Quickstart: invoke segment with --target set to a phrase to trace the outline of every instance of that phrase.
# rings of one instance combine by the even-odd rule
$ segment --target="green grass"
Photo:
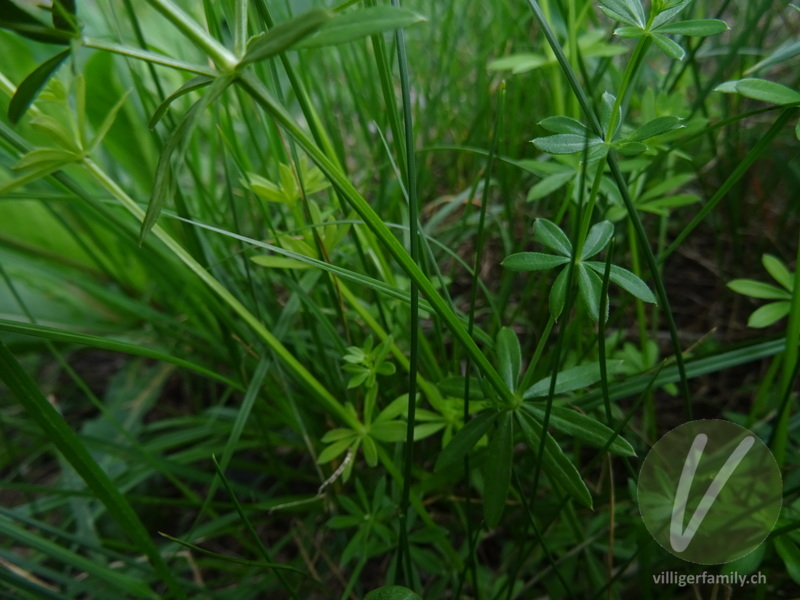
[[[637,511],[636,479],[647,450],[669,429],[694,418],[724,418],[747,426],[770,444],[784,473],[783,513],[768,541],[739,562],[706,570],[765,573],[768,582],[747,587],[743,597],[766,598],[799,590],[797,352],[800,337],[798,111],[798,11],[786,2],[656,2],[640,15],[635,0],[589,1],[456,2],[180,1],[57,3],[54,12],[3,0],[1,28],[0,105],[0,527],[0,598],[408,598],[400,585],[427,599],[728,597],[724,588],[655,585],[652,574],[702,571],[654,544]]]

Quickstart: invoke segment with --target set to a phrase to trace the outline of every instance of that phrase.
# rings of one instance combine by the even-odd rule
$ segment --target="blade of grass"
[[[168,586],[172,595],[178,598],[185,598],[183,591],[173,573],[166,564],[139,517],[115,485],[94,460],[78,437],[66,423],[63,418],[48,401],[3,342],[0,339],[0,377],[15,397],[63,456],[93,491],[109,512],[120,524],[139,548],[149,559],[158,574]]]

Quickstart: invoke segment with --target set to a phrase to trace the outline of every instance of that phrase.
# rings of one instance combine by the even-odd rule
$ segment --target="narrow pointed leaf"
[[[601,3],[601,8],[607,15],[610,11],[614,16],[608,15],[617,20],[641,27],[645,27],[646,18],[644,14],[644,10],[639,0],[603,0]]]
[[[540,243],[566,257],[571,257],[573,250],[571,242],[564,232],[555,224],[548,220],[539,218],[535,221],[533,228],[534,238]]]
[[[324,9],[314,9],[297,16],[286,22],[277,25],[268,31],[253,38],[248,42],[246,52],[239,64],[244,65],[274,56],[295,46],[302,40],[308,37],[333,18],[333,13]]]
[[[616,97],[612,94],[608,92],[604,92],[602,96],[599,111],[599,117],[603,131],[606,132],[606,140],[610,142],[613,140],[622,123],[621,106],[617,109],[615,130],[609,133],[609,128],[616,101]]]
[[[778,83],[762,79],[750,78],[738,80],[735,84],[736,91],[747,97],[763,101],[781,105],[788,104],[792,104],[800,102],[800,92]]]
[[[656,297],[644,281],[633,273],[623,268],[616,265],[611,265],[609,278],[614,283],[641,300],[650,303],[656,303]],[[603,275],[605,271],[605,264],[597,261],[587,261],[585,264],[591,268],[600,275]]]
[[[590,492],[575,466],[563,452],[551,435],[545,432],[544,454],[541,459],[543,469],[553,483],[563,488],[566,492],[585,506],[592,508],[592,500]],[[537,452],[540,446],[542,431],[542,424],[526,411],[520,410],[515,412],[517,421],[529,447],[532,451]]]
[[[601,380],[600,364],[595,362],[570,368],[558,373],[556,377],[555,394],[559,395],[586,388]],[[535,384],[523,393],[523,399],[529,399],[539,397],[548,397],[551,378],[548,376]],[[622,365],[622,360],[608,360],[606,363],[607,373],[612,374]]]
[[[510,485],[513,455],[513,421],[512,412],[504,411],[499,418],[497,427],[489,443],[486,460],[484,467],[484,488],[483,507],[484,519],[487,527],[491,529],[497,526],[501,519]]]
[[[761,328],[767,327],[775,323],[789,314],[791,307],[791,301],[778,301],[762,306],[751,314],[748,320],[748,327]]]
[[[609,221],[602,221],[592,226],[587,235],[582,252],[581,260],[584,260],[593,256],[607,246],[614,232],[614,225]]]
[[[56,165],[62,166],[81,158],[73,152],[65,150],[50,148],[41,148],[32,151],[24,155],[14,166],[14,170],[20,171],[40,168],[44,166],[50,167]]]
[[[664,35],[659,33],[653,33],[652,38],[654,42],[667,56],[676,60],[683,60],[685,53],[684,49],[681,46],[671,39]]]
[[[507,327],[502,327],[497,338],[498,371],[506,384],[513,393],[516,389],[516,385],[521,367],[521,351],[519,341],[514,331]]]
[[[173,101],[186,94],[203,88],[209,85],[213,82],[214,78],[204,75],[198,75],[185,83],[171,94],[157,107],[148,124],[149,129],[154,128],[166,113]]]
[[[559,273],[554,282],[549,295],[549,308],[551,316],[556,320],[560,315],[564,308],[566,300],[566,288],[568,280],[568,274],[569,270],[566,268]]]
[[[577,153],[582,152],[587,148],[592,148],[603,142],[599,137],[589,137],[585,135],[569,134],[559,134],[531,140],[535,147],[541,151],[556,155]]]
[[[584,137],[590,135],[590,130],[581,122],[571,118],[563,116],[552,116],[546,118],[539,122],[539,125],[550,132],[560,134],[575,134]]]
[[[516,271],[535,271],[548,270],[566,263],[570,260],[568,257],[534,252],[524,252],[510,255],[504,259],[500,264],[504,267]]]
[[[564,186],[568,182],[575,178],[575,173],[570,171],[558,173],[545,177],[531,188],[525,201],[530,202],[538,200],[547,196]]]
[[[583,442],[598,448],[604,447],[608,440],[614,436],[614,431],[596,419],[583,414],[569,408],[552,406],[548,423],[552,427],[561,431]],[[635,457],[636,453],[632,446],[622,437],[617,436],[607,450],[623,456]],[[527,411],[542,423],[545,415],[545,409],[531,403],[524,403],[521,409]]]
[[[777,282],[786,289],[791,292],[794,286],[793,277],[784,264],[780,260],[773,256],[765,253],[762,257],[762,263],[766,270],[773,278]]]
[[[630,26],[626,27],[621,27],[614,30],[614,34],[620,37],[628,39],[638,39],[646,34],[645,30],[637,26]]]
[[[181,162],[182,149],[186,144],[193,131],[199,117],[205,109],[217,99],[233,81],[233,76],[221,76],[216,78],[207,93],[192,106],[169,137],[159,157],[154,184],[147,210],[140,231],[140,244],[155,224],[174,186],[174,174],[172,166],[173,154],[177,154],[177,163]]]
[[[729,282],[726,287],[740,294],[746,295],[754,298],[779,300],[777,299],[791,299],[791,293],[788,291],[769,284],[754,280],[744,279],[737,279]]]
[[[403,28],[426,21],[425,17],[409,9],[392,6],[374,6],[346,13],[336,17],[323,25],[315,35],[304,40],[297,48],[314,48],[347,43],[385,32]]]
[[[117,103],[110,110],[97,130],[86,151],[90,152],[96,148],[102,141],[112,126],[115,120],[117,115],[123,106],[130,92],[130,91],[124,93]]]
[[[663,10],[654,18],[650,28],[658,28],[684,10],[692,0],[673,0],[672,2],[666,3]]]
[[[16,124],[33,102],[43,87],[64,61],[69,56],[71,49],[69,48],[64,50],[42,63],[21,82],[16,91],[9,104],[8,111],[8,116],[9,120],[12,124]]]
[[[715,19],[702,19],[698,20],[688,20],[656,27],[655,31],[662,33],[701,37],[709,36],[719,34],[728,30],[728,25],[723,21]]]
[[[628,157],[636,156],[644,152],[649,148],[646,144],[639,142],[614,142],[613,147],[617,152],[623,156]]]
[[[533,70],[549,63],[550,61],[542,55],[525,53],[520,53],[504,57],[494,60],[488,64],[487,69],[493,71],[511,70],[513,74],[518,74],[527,72]]]
[[[577,266],[577,274],[580,296],[589,315],[595,322],[599,321],[599,313],[601,300],[602,286],[602,281],[598,275],[593,271],[586,267],[586,263]],[[603,320],[607,320],[608,314],[605,314]],[[606,302],[606,309],[608,312],[608,302]]]
[[[642,141],[678,128],[681,120],[680,118],[672,116],[659,117],[650,121],[630,134],[624,139],[634,141]]]
[[[495,410],[490,409],[481,413],[468,422],[453,438],[450,442],[440,453],[435,465],[435,471],[440,471],[453,464],[457,463],[464,458],[487,431],[491,425],[501,414]]]

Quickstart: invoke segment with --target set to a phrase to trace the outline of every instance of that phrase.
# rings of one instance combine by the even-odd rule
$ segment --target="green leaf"
[[[642,141],[662,134],[680,127],[680,118],[672,116],[659,117],[650,121],[630,134],[624,139],[634,141]]]
[[[559,395],[589,387],[601,379],[600,364],[596,362],[577,366],[560,372],[556,376],[555,395]],[[546,377],[524,392],[523,396],[525,400],[537,397],[548,397],[551,377]],[[616,371],[622,364],[622,360],[610,360],[606,362],[607,372],[610,374]]]
[[[385,32],[408,27],[415,24],[426,21],[425,17],[409,9],[391,6],[374,6],[342,14],[324,24],[314,36],[308,38],[296,47],[301,48],[314,48],[347,43]]]
[[[773,279],[790,292],[792,291],[794,286],[793,277],[784,264],[780,260],[773,256],[765,253],[762,257],[762,264]]]
[[[656,298],[645,282],[633,273],[623,268],[616,265],[611,265],[609,279],[629,293],[645,302],[652,303],[656,303]],[[597,261],[588,261],[584,263],[602,276],[605,272],[605,264]]]
[[[552,116],[546,118],[539,122],[540,126],[553,133],[564,134],[574,134],[579,135],[583,138],[591,134],[590,130],[581,122],[571,118],[563,116]]]
[[[658,15],[653,20],[650,28],[657,28],[684,10],[692,0],[665,0],[662,4]]]
[[[340,439],[332,443],[323,449],[319,454],[317,458],[317,464],[324,464],[330,462],[344,452],[354,443],[352,438],[343,438],[345,439]]]
[[[192,106],[169,137],[159,157],[154,184],[147,210],[141,226],[139,239],[140,245],[155,224],[174,186],[174,174],[172,166],[172,156],[177,152],[177,162],[180,163],[184,147],[188,141],[199,117],[206,108],[219,98],[222,94],[233,81],[233,76],[219,76],[212,83],[207,93]]]
[[[632,26],[630,27],[622,27],[615,29],[614,34],[620,37],[627,39],[637,39],[645,35],[647,32],[641,28],[637,26]]]
[[[592,319],[597,322],[599,320],[599,316],[602,288],[602,281],[598,275],[590,269],[586,268],[585,264],[577,264],[577,276],[580,294],[582,300],[587,311]],[[606,301],[606,314],[604,317],[604,322],[608,317],[609,303]]]
[[[0,0],[0,28],[11,30],[27,38],[40,42],[64,45],[68,44],[73,34],[50,27],[24,10],[20,8],[10,0]]]
[[[755,328],[763,328],[771,325],[788,315],[791,309],[791,301],[778,301],[762,306],[751,314],[748,320],[748,326]]]
[[[51,561],[56,561],[77,571],[85,573],[87,577],[109,586],[118,593],[120,597],[153,598],[155,593],[145,582],[132,575],[108,567],[92,559],[85,557],[49,540],[41,535],[36,535],[19,526],[6,516],[0,516],[0,534],[7,543],[12,541],[29,551],[34,550],[40,552]]]
[[[58,120],[48,115],[40,114],[31,118],[29,122],[31,127],[46,134],[52,142],[75,154],[80,154],[82,150],[72,130],[67,126]]]
[[[406,424],[400,421],[388,421],[382,420],[372,424],[369,431],[370,435],[376,440],[391,443],[403,441],[406,435]]]
[[[534,252],[524,252],[510,255],[504,259],[500,264],[504,267],[516,271],[535,271],[548,270],[566,263],[571,259],[567,257]]]
[[[333,18],[333,13],[324,9],[313,9],[275,26],[267,32],[254,37],[248,42],[244,57],[240,60],[240,65],[245,65],[274,56],[296,45],[302,40],[314,33]]]
[[[40,325],[0,319],[0,331],[37,337],[69,344],[73,344],[149,358],[170,363],[182,368],[188,369],[221,382],[238,390],[243,389],[240,384],[202,366],[165,353],[142,346],[82,333],[76,333]]]
[[[535,201],[545,197],[564,186],[564,185],[575,177],[575,173],[570,170],[565,172],[557,173],[546,177],[533,186],[529,191],[526,200],[528,202]]]
[[[639,0],[602,0],[601,5],[601,10],[612,19],[642,28],[646,26],[646,17],[642,6]]]
[[[494,60],[487,66],[488,70],[495,71],[510,70],[514,74],[519,74],[533,70],[550,63],[548,59],[541,55],[520,53],[511,55]]]
[[[622,124],[622,119],[621,106],[617,110],[615,131],[608,133],[612,114],[616,101],[616,97],[612,94],[608,92],[604,92],[601,98],[601,102],[599,110],[599,117],[602,128],[606,135],[608,141],[613,140]]]
[[[754,280],[746,279],[737,279],[729,282],[726,287],[738,293],[755,298],[766,299],[791,299],[791,293],[785,290],[769,284]]]
[[[438,472],[455,463],[464,458],[486,432],[494,421],[501,415],[495,410],[490,409],[481,413],[468,422],[453,438],[448,445],[444,447],[437,459],[434,470]]]
[[[511,411],[504,411],[499,418],[497,428],[490,440],[484,469],[484,487],[483,510],[486,526],[491,529],[497,526],[501,519],[510,485],[513,455],[513,420]]]
[[[587,235],[581,255],[581,261],[593,256],[607,246],[614,232],[614,225],[609,221],[602,221],[592,226]]]
[[[685,55],[684,49],[676,42],[662,34],[658,33],[652,33],[651,36],[655,44],[669,57],[678,60],[682,60]]]
[[[567,134],[560,134],[541,138],[535,138],[532,142],[536,148],[543,152],[556,155],[577,153],[582,152],[587,148],[592,148],[602,143],[602,139],[598,137],[589,137],[585,135]]]
[[[87,153],[93,151],[102,141],[111,128],[119,112],[127,99],[130,92],[126,92],[111,109],[106,116],[104,120],[96,131],[86,150]]]
[[[151,129],[155,128],[158,123],[166,113],[173,101],[182,96],[193,91],[196,91],[211,84],[215,78],[204,75],[199,75],[189,80],[181,86],[161,102],[154,112],[147,126]]]
[[[762,79],[752,78],[746,78],[735,82],[736,91],[747,97],[780,105],[792,104],[800,102],[800,92],[778,83]]]
[[[563,452],[551,435],[545,432],[544,455],[540,458],[543,469],[553,483],[562,487],[568,494],[572,496],[585,506],[592,509],[592,500],[591,495],[585,483],[574,465]],[[515,415],[528,445],[532,451],[538,452],[541,442],[542,424],[526,411],[518,410]]]
[[[573,250],[571,242],[564,232],[554,223],[545,219],[540,218],[535,221],[533,228],[534,238],[540,243],[566,257],[571,257]]]
[[[13,168],[18,171],[34,169],[44,166],[60,168],[65,165],[80,159],[80,157],[73,152],[65,150],[46,148],[33,150],[26,154],[15,164]]]
[[[463,398],[465,389],[465,378],[462,376],[453,376],[442,379],[436,385],[444,395],[459,398]],[[479,381],[476,377],[470,377],[469,400],[480,400],[484,398],[484,394]]]
[[[136,545],[148,558],[158,573],[176,596],[183,597],[177,592],[178,585],[172,572],[167,566],[139,517],[111,479],[101,468],[83,444],[81,440],[43,394],[2,341],[0,341],[0,377],[11,393],[49,440],[85,482],[94,495],[105,507],[111,517],[115,519]]]
[[[800,584],[800,549],[797,544],[787,535],[775,537],[773,541],[775,548],[785,565],[788,573],[790,577],[795,583]]]
[[[688,36],[702,37],[716,35],[726,31],[729,29],[728,25],[723,21],[715,19],[702,19],[698,20],[688,20],[658,27],[654,31],[670,34],[678,34]]]
[[[507,327],[502,327],[498,334],[496,347],[498,358],[498,370],[505,383],[513,393],[516,389],[517,380],[519,376],[521,367],[521,351],[519,341],[514,331]]]
[[[781,46],[766,58],[760,61],[745,71],[746,75],[760,71],[781,63],[792,58],[800,54],[800,41],[788,43]]]
[[[566,300],[566,288],[568,280],[568,274],[569,270],[565,268],[559,274],[556,278],[551,288],[549,296],[549,308],[551,316],[556,320],[560,315],[564,308]]]
[[[640,142],[621,141],[613,143],[613,147],[617,152],[626,157],[636,156],[646,151],[649,147],[645,144]]]
[[[364,600],[422,600],[422,597],[405,587],[392,585],[393,586],[385,586],[369,592],[364,598]]]
[[[366,462],[369,467],[375,467],[378,463],[378,452],[377,447],[373,439],[369,436],[364,436],[361,440],[361,446]]]
[[[292,269],[308,269],[312,266],[298,260],[280,256],[273,256],[260,255],[251,257],[252,261],[257,264],[269,268]]]
[[[598,448],[604,447],[608,440],[614,435],[614,431],[599,421],[569,408],[552,406],[548,423],[552,427],[561,431],[581,441]],[[623,456],[635,457],[636,453],[632,446],[622,437],[617,436],[608,448],[609,451]],[[530,403],[524,403],[522,409],[527,411],[542,423],[546,414],[544,409]]]
[[[9,121],[13,124],[17,123],[31,105],[42,88],[69,55],[72,48],[67,48],[49,59],[42,63],[21,82],[9,103],[8,112]]]

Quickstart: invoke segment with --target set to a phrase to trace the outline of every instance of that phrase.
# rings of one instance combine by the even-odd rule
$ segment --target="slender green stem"
[[[184,71],[214,77],[220,73],[206,66],[199,65],[176,59],[154,52],[144,50],[131,46],[89,38],[83,39],[83,45],[90,48],[101,50],[144,61],[154,64],[165,66]]]
[[[398,559],[403,565],[406,585],[413,585],[411,553],[408,541],[408,513],[413,461],[413,447],[416,407],[418,362],[419,352],[419,286],[412,277],[410,288],[410,340],[409,395],[404,463],[404,475],[400,511],[400,549],[405,561]],[[419,216],[417,186],[417,174],[415,162],[413,120],[411,106],[409,76],[404,34],[402,28],[395,31],[402,98],[404,128],[406,175],[406,188],[408,195],[409,235],[409,254],[413,265],[419,265]],[[392,0],[392,5],[399,8],[400,0]]]
[[[783,359],[780,383],[780,388],[782,396],[785,400],[780,410],[774,440],[773,450],[778,464],[782,466],[785,462],[787,447],[789,439],[789,417],[793,403],[790,400],[793,386],[796,382],[796,378],[799,352],[798,347],[800,340],[800,246],[799,244],[794,275],[790,314],[786,334],[786,347]]]
[[[223,71],[229,73],[235,71],[238,63],[237,57],[226,48],[205,30],[198,25],[196,21],[170,0],[147,0],[150,5],[165,17],[185,36],[208,55],[218,66]]]

